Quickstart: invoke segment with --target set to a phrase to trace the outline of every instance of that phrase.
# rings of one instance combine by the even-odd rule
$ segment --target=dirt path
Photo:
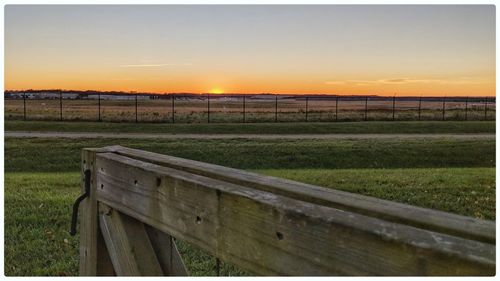
[[[339,139],[438,139],[442,138],[447,139],[462,139],[466,140],[471,139],[495,139],[495,134],[164,134],[142,133],[104,133],[82,132],[37,132],[15,131],[5,131],[5,137],[24,138],[62,138],[85,139],[103,138],[126,139],[261,139],[265,140],[286,139]]]

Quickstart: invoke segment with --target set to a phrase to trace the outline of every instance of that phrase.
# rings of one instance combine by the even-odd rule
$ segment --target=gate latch
[[[71,222],[71,226],[70,235],[73,236],[76,234],[77,223],[78,211],[80,203],[87,197],[90,195],[91,175],[91,171],[92,170],[88,169],[84,171],[85,181],[85,192],[78,197],[75,201],[73,205],[72,217]]]

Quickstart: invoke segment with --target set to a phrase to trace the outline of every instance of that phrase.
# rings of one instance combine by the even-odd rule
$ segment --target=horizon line
[[[402,97],[400,96],[409,97],[496,97],[496,95],[450,95],[446,94],[438,95],[426,95],[404,94],[400,94],[396,93],[393,95],[367,94],[345,93],[285,93],[263,92],[258,93],[256,92],[247,93],[239,92],[215,93],[205,92],[156,92],[134,91],[130,91],[110,90],[106,91],[100,90],[93,90],[89,89],[85,90],[59,89],[23,89],[21,90],[5,89],[4,92],[11,92],[34,91],[55,91],[82,92],[96,92],[107,93],[114,92],[127,95],[129,94],[148,95],[173,95],[171,94],[209,95],[275,95],[310,96],[357,96],[367,96],[390,97]]]

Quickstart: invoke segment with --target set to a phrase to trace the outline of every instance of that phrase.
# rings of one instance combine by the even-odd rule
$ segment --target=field
[[[137,124],[123,123],[91,122],[69,122],[5,120],[5,131],[31,131],[86,132],[127,133],[139,133],[204,134],[376,134],[472,134],[495,133],[495,122],[491,121],[433,121],[419,122],[385,121],[363,122],[348,122],[330,123],[326,122],[306,123],[257,123],[235,124],[230,123],[208,124],[175,124],[141,123]]]
[[[72,237],[68,234],[72,201],[79,195],[79,164],[80,152],[83,147],[99,147],[116,144],[232,167],[338,189],[479,218],[495,220],[495,140],[458,140],[446,136],[439,139],[407,139],[299,140],[149,140],[103,139],[69,140],[28,138],[23,139],[5,138],[5,272],[7,276],[22,275],[76,275],[78,270],[78,237]],[[494,133],[494,122],[479,122],[475,125],[471,122],[374,122],[370,123],[323,123],[318,127],[306,129],[306,124],[299,126],[306,133],[313,131],[322,132],[395,133],[400,129],[415,133],[427,132],[436,133]],[[197,132],[221,133],[239,131],[245,133],[261,130],[268,133],[287,133],[293,128],[288,124],[240,124],[239,128],[213,124],[209,125],[197,124],[166,129],[168,125],[158,124],[140,124],[132,126],[125,124],[87,123],[88,127],[79,127],[84,131],[120,131],[125,128],[155,132]],[[192,275],[215,275],[215,259],[178,240],[182,254]],[[72,131],[72,123],[61,123],[8,121],[5,130],[18,130],[37,127],[47,129]],[[221,275],[245,275],[246,273],[228,264],[223,264]],[[371,124],[375,126],[365,126],[361,124]]]
[[[5,99],[5,118],[11,120],[23,119],[26,108],[26,120],[61,120],[86,121],[133,122],[186,123],[203,123],[212,122],[216,123],[253,122],[312,122],[378,120],[494,120],[496,108],[496,99],[474,98],[423,98],[425,99],[399,97],[394,100],[389,97],[347,98],[349,97],[309,98],[288,96],[254,95],[244,98],[240,96],[232,97],[220,97],[213,95],[209,98],[205,95],[197,97],[176,97],[174,101],[170,98],[159,99],[158,97],[140,96],[136,102],[132,95],[124,96],[123,100],[104,99],[100,101],[91,99],[86,100],[56,99],[28,99],[24,102],[22,98],[12,99]]]

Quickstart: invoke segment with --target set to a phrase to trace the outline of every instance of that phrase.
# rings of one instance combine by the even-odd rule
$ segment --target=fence
[[[495,120],[496,97],[389,97],[367,96],[311,96],[289,95],[208,95],[179,94],[161,95],[143,94],[97,95],[91,98],[61,93],[57,95],[47,94],[30,95],[24,94],[5,96],[5,118],[16,120],[53,120],[68,121],[73,120],[127,122],[157,122],[172,123],[213,122],[217,123],[230,122],[312,122],[390,120]]]
[[[215,165],[117,146],[98,149],[84,149],[82,155],[82,189],[88,197],[82,203],[80,246],[80,275],[184,275],[188,273],[172,237],[194,245],[223,261],[259,275],[495,275],[495,223],[369,197],[251,173]]]

